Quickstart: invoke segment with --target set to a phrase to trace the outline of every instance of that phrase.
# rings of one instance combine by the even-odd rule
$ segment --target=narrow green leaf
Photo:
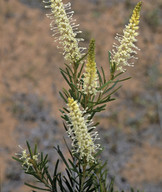
[[[116,84],[120,81],[116,80],[118,81],[114,82],[114,84],[109,88],[103,91],[103,94],[107,93],[116,86]]]
[[[61,92],[59,90],[59,93],[61,97],[65,102],[66,104],[67,102],[67,100]]]
[[[124,73],[125,72],[122,72],[118,73],[118,74],[114,76],[114,79]]]
[[[60,188],[60,191],[62,192],[66,192],[66,190],[63,185],[62,180],[61,174],[58,175],[58,180]]]
[[[72,82],[72,76],[71,76],[69,71],[67,67],[66,70],[66,71],[70,81]]]
[[[120,82],[125,81],[131,79],[133,77],[130,77],[123,79],[117,81]]]
[[[37,153],[37,144],[35,144],[34,153],[35,156]]]
[[[59,163],[59,158],[56,162],[54,171],[53,176],[53,178],[57,176],[57,172]]]
[[[30,145],[28,141],[26,141],[26,143],[28,148],[29,154],[30,152],[30,157],[33,158],[32,150],[31,149]]]
[[[110,80],[104,84],[99,88],[96,90],[101,90],[109,84],[113,82]]]
[[[70,172],[66,169],[66,172],[68,176],[70,182],[69,185],[71,184],[72,192],[73,192],[73,188],[74,182],[73,183],[74,179],[72,179],[72,176]]]
[[[85,63],[83,61],[83,63],[78,74],[78,78],[80,78],[81,72],[82,74],[83,68]]]
[[[70,168],[66,160],[59,147],[58,145],[56,149],[56,147],[54,147],[60,156],[64,163],[68,169],[69,171],[70,169]]]
[[[67,98],[70,97],[69,92],[64,88],[63,87],[63,91]]]
[[[45,191],[52,191],[50,189],[46,188],[41,188],[27,183],[23,183],[26,185],[32,188]]]
[[[103,82],[99,71],[98,69],[97,72],[99,79],[100,87],[103,83]]]
[[[65,73],[67,76],[67,72],[61,68],[59,68],[61,73]]]
[[[43,157],[43,152],[41,152],[41,162],[42,162],[44,158]]]
[[[69,192],[73,192],[73,188],[71,186],[69,182],[65,176],[63,176],[64,180],[65,183],[69,190]]]
[[[84,56],[80,58],[82,59],[80,59],[76,62],[75,63],[76,68],[78,68],[78,67],[80,63],[80,61],[81,61],[88,55],[88,51],[85,55],[82,55]]]
[[[71,73],[73,76],[73,70],[72,72],[71,66],[70,66],[67,64],[65,64],[65,65]]]
[[[123,86],[119,86],[119,87],[109,94],[109,96],[110,96],[122,87]]]
[[[72,158],[74,158],[72,153],[64,137],[63,137],[65,144],[68,150],[70,155],[71,155]],[[65,125],[63,126],[66,127],[66,131],[68,131],[67,127]]]
[[[44,159],[43,162],[44,165],[47,164],[48,160],[48,154],[46,154]]]
[[[71,88],[71,82],[69,82],[69,81],[63,72],[61,70],[61,73],[65,80],[68,84]]]
[[[106,79],[105,74],[102,66],[101,69],[103,77],[104,83],[106,83]]]
[[[23,163],[23,160],[18,159],[20,158],[13,157],[11,158],[21,163]]]

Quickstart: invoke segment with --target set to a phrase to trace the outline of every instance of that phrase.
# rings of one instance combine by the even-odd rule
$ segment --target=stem
[[[74,82],[75,87],[77,87],[77,68],[73,63],[74,72],[73,76]],[[75,91],[75,95],[77,95],[77,90],[75,88],[74,93]]]
[[[86,109],[88,102],[90,94],[89,93],[86,95],[84,107]]]
[[[32,158],[31,162],[35,170],[40,181],[45,184],[45,186],[49,188],[51,190],[52,190],[50,185],[49,184],[46,180],[42,178],[42,175],[40,171],[37,167],[36,163]]]
[[[77,176],[76,172],[74,171],[72,172],[73,178],[76,178]],[[75,191],[76,185],[76,183],[74,181],[73,184],[74,182],[73,187],[73,191]],[[75,166],[77,166],[76,163],[76,159],[75,156],[73,162]]]
[[[114,74],[115,73],[111,74],[110,79],[111,80],[115,79],[114,78]]]
[[[83,190],[85,178],[86,176],[86,169],[87,163],[86,165],[86,160],[84,158],[84,162],[85,162],[83,166],[83,176],[81,182],[81,187],[80,192],[85,192]]]

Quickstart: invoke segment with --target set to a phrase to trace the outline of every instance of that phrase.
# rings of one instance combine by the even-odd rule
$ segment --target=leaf
[[[113,77],[115,78],[119,76],[125,72],[121,72],[116,75]]]
[[[73,75],[73,72],[71,68],[68,64],[65,64],[66,66]]]
[[[49,181],[50,181],[51,185],[53,185],[53,181],[49,173],[47,168],[46,167],[45,172],[46,174]]]
[[[91,175],[84,185],[85,185],[84,187],[84,191],[88,186],[88,192],[90,188],[93,184],[93,182],[94,174],[91,174]]]
[[[65,102],[66,104],[67,102],[67,100],[61,92],[59,90],[59,93],[61,97]]]
[[[69,78],[72,83],[72,77],[69,72],[68,68],[66,68],[66,71]]]
[[[65,144],[68,150],[70,155],[71,155],[72,158],[74,158],[72,153],[64,137],[63,137]],[[64,123],[65,130],[68,131],[68,130],[65,124]]]
[[[130,77],[123,79],[117,81],[120,82],[125,81],[131,79],[133,77]]]
[[[119,87],[109,94],[110,97],[113,93],[114,93],[123,86],[119,86]]]
[[[107,93],[116,86],[116,84],[120,81],[116,80],[118,81],[114,82],[114,84],[109,88],[105,90],[104,90],[103,94]]]
[[[105,74],[102,66],[101,69],[103,77],[104,83],[106,83],[106,79]]]
[[[96,90],[101,90],[106,86],[111,83],[112,83],[112,80],[110,80],[104,84],[99,88]]]
[[[43,152],[41,152],[41,163],[43,160]]]
[[[103,84],[101,76],[99,71],[97,69],[97,72],[99,79],[100,86]]]
[[[76,65],[75,65],[77,69],[81,60],[82,61],[88,54],[88,51],[84,56],[83,54],[83,58],[82,56],[78,61],[75,62]]]
[[[70,96],[68,91],[64,88],[63,87],[63,92],[67,98]]]
[[[73,188],[71,186],[69,182],[65,176],[63,176],[64,180],[64,181],[70,192],[73,192]]]
[[[21,163],[23,163],[23,160],[18,159],[20,158],[13,157],[11,158]]]
[[[113,192],[114,180],[114,178],[113,178],[110,183],[109,186],[109,191],[112,192]]]
[[[53,176],[53,178],[57,176],[57,172],[59,163],[59,158],[56,162],[54,171]]]
[[[67,78],[65,74],[64,75],[65,72],[60,71],[65,80],[71,88],[71,83]]]
[[[78,74],[78,77],[79,79],[82,72],[83,68],[85,64],[84,61],[83,63]]]
[[[74,185],[74,181],[77,179],[75,178],[73,178],[71,173],[66,169],[66,172],[68,176],[69,180],[71,184],[72,189]]]
[[[35,144],[34,153],[35,156],[37,153],[37,144]]]
[[[44,166],[46,163],[47,165],[48,159],[47,161],[48,155],[47,153],[43,161]]]
[[[33,158],[33,156],[31,148],[28,141],[26,141],[27,146],[30,154],[31,158]]]
[[[41,190],[46,191],[52,191],[50,189],[46,188],[41,188],[27,183],[23,183],[26,185],[32,188]]]
[[[98,152],[93,156],[95,157],[99,156],[103,151],[103,147],[100,151],[99,149]]]
[[[56,147],[54,147],[60,156],[64,163],[68,169],[69,170],[71,171],[69,166],[66,160],[59,147],[58,145],[56,149]]]
[[[73,168],[70,170],[72,170],[76,173],[79,174],[79,170],[78,172],[76,165],[69,159],[69,161]]]

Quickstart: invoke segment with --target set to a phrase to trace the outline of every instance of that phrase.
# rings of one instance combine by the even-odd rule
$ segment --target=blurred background
[[[33,146],[36,141],[40,149],[49,154],[50,161],[49,166],[52,167],[56,161],[57,155],[53,148],[54,145],[60,145],[66,155],[65,145],[63,141],[63,137],[67,137],[61,122],[59,110],[64,104],[59,96],[59,92],[62,87],[67,86],[59,73],[59,67],[63,67],[63,58],[53,41],[49,27],[50,20],[44,15],[49,11],[44,9],[44,6],[41,0],[0,0],[0,114],[0,179],[2,192],[27,192],[32,191],[23,185],[23,181],[32,181],[31,177],[26,177],[18,164],[11,159],[12,155],[19,151],[18,144],[25,148],[25,141],[29,140]],[[139,59],[135,63],[134,68],[129,68],[125,74],[126,77],[131,76],[131,80],[124,82],[122,87],[115,96],[117,100],[108,105],[106,111],[96,116],[95,121],[101,122],[98,128],[100,138],[100,142],[105,149],[101,156],[102,160],[108,160],[109,178],[115,177],[115,184],[117,188],[122,189],[129,190],[131,186],[147,192],[162,192],[162,82],[162,58],[160,54],[162,51],[162,0],[143,0],[140,27],[137,45],[141,50],[138,54]],[[107,52],[112,49],[114,38],[116,33],[121,33],[130,16],[135,5],[139,1],[133,0],[71,0],[72,8],[75,12],[75,17],[80,25],[80,28],[83,32],[81,36],[85,39],[83,46],[87,47],[91,38],[96,38],[96,59],[98,67],[103,66],[108,77],[109,75],[109,69]]]

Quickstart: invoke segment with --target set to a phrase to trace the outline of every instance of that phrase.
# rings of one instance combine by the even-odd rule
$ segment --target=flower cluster
[[[51,8],[51,13],[46,15],[53,21],[50,23],[50,27],[53,32],[54,32],[53,36],[55,37],[55,41],[58,41],[59,44],[58,48],[62,48],[64,50],[63,54],[65,59],[66,60],[70,63],[73,63],[80,59],[82,55],[82,52],[85,48],[80,47],[79,49],[78,45],[79,41],[80,41],[84,40],[80,38],[76,38],[77,33],[81,33],[81,31],[77,31],[79,25],[77,25],[76,26],[75,21],[72,17],[74,12],[73,11],[67,12],[66,11],[71,9],[71,3],[63,4],[62,0],[51,0],[47,1],[45,0],[44,3],[46,3],[51,4],[44,7],[49,8]]]
[[[26,149],[23,149],[19,144],[19,148],[23,150],[22,151],[19,155],[19,153],[14,154],[20,157],[18,158],[21,160],[23,160],[23,162],[22,166],[26,165],[27,166],[27,170],[26,170],[27,172],[29,168],[33,166],[33,161],[31,161],[33,160],[37,162],[38,160],[38,158],[39,154],[33,155],[32,158],[33,159],[31,159],[30,155],[27,153]]]
[[[92,94],[96,95],[97,91],[98,83],[98,78],[96,65],[95,58],[95,40],[91,40],[89,47],[88,54],[87,62],[86,65],[85,69],[84,78],[83,90],[85,94]]]
[[[69,112],[68,116],[70,121],[70,124],[68,121],[69,126],[68,133],[72,140],[73,153],[79,153],[81,159],[86,158],[87,162],[94,161],[95,161],[93,154],[99,149],[99,145],[95,145],[94,142],[97,138],[98,135],[97,132],[89,132],[89,129],[92,129],[96,127],[89,127],[90,125],[86,119],[83,115],[84,111],[81,111],[79,107],[79,104],[72,98],[68,98],[68,108]]]
[[[117,69],[123,72],[126,70],[122,67],[125,66],[133,66],[133,63],[129,63],[128,60],[132,58],[138,59],[133,55],[137,54],[138,53],[134,50],[139,50],[137,46],[134,45],[134,44],[137,40],[136,41],[136,36],[138,36],[138,34],[136,31],[139,27],[138,28],[140,13],[140,11],[142,3],[140,1],[136,6],[133,11],[133,13],[129,21],[129,23],[125,28],[123,31],[123,36],[118,34],[117,35],[115,38],[116,39],[119,41],[120,45],[118,45],[114,43],[113,47],[117,48],[116,49],[115,51],[113,48],[112,53],[112,63],[115,63],[117,67]]]

